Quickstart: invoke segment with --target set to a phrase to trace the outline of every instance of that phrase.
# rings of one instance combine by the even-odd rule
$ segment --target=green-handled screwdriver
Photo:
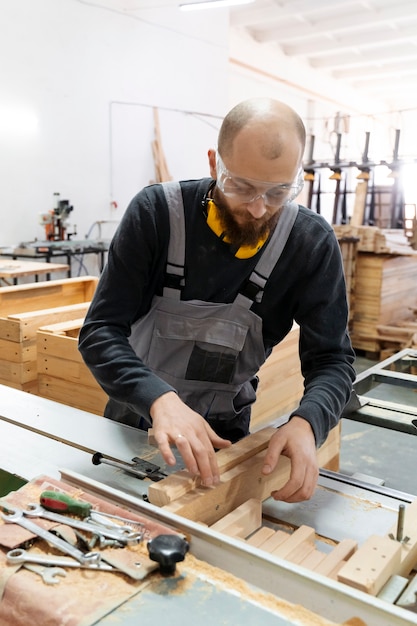
[[[93,507],[90,503],[77,500],[65,493],[53,491],[43,491],[40,496],[40,503],[45,509],[59,513],[70,513],[84,518],[89,516]]]

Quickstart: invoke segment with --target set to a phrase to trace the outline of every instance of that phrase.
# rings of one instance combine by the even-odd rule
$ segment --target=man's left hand
[[[291,469],[289,481],[279,490],[272,492],[271,496],[275,499],[291,503],[307,500],[312,497],[315,490],[319,474],[315,440],[311,426],[306,420],[298,416],[294,416],[274,433],[270,440],[262,471],[264,475],[270,474],[275,468],[281,454],[289,458],[291,462]]]

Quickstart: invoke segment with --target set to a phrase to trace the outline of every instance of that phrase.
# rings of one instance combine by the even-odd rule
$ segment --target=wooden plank
[[[275,534],[276,531],[272,528],[265,526],[263,526],[250,536],[246,538],[246,542],[251,546],[260,548],[266,541],[268,539]]]
[[[83,410],[102,416],[107,402],[108,398],[104,391],[98,386],[95,388],[67,381],[43,374],[38,374],[38,394],[43,397]]]
[[[324,559],[314,568],[314,571],[325,576],[330,576],[334,569],[344,561],[351,557],[357,548],[357,542],[351,539],[344,539],[338,543],[330,553],[326,555]]]
[[[5,381],[20,384],[27,383],[31,381],[35,381],[37,377],[36,363],[32,362],[19,363],[11,362],[4,360],[0,360],[0,378]]]
[[[326,554],[316,549],[315,549],[307,555],[299,564],[308,569],[313,570],[323,561],[326,556]]]
[[[397,574],[399,570],[401,562],[401,544],[386,537],[372,535],[365,542],[353,555],[340,570],[336,576],[339,581],[373,595],[377,594],[385,584],[391,576]]]
[[[295,547],[285,558],[289,561],[295,564],[299,564],[307,558],[310,553],[314,551],[314,543],[310,541],[301,541],[298,546]]]
[[[254,498],[248,500],[212,525],[210,529],[229,535],[244,538],[251,534],[261,526],[262,522],[262,502]]]
[[[266,552],[271,553],[276,549],[283,543],[287,541],[290,536],[290,534],[281,530],[276,531],[262,543],[259,547],[262,550]]]
[[[290,554],[295,552],[298,547],[306,542],[310,544],[314,549],[315,535],[315,530],[312,528],[305,525],[302,525],[292,533],[288,539],[282,544],[272,551],[272,554],[281,558],[287,558]],[[307,554],[304,547],[303,548],[305,553]]]
[[[39,374],[46,374],[54,378],[74,383],[79,383],[84,386],[96,389],[100,389],[100,387],[93,375],[83,362],[76,362],[68,359],[49,356],[39,355],[37,362],[37,370]]]
[[[270,475],[264,477],[261,473],[264,461],[265,451],[262,451],[222,475],[220,484],[212,488],[197,487],[164,507],[168,511],[178,514],[189,519],[198,520],[211,525],[248,499],[255,498],[263,500],[270,496],[272,491],[281,487],[288,481],[290,474],[290,461],[286,456],[281,456],[275,469]],[[317,452],[319,466],[324,467],[328,461],[334,457],[334,428],[327,440]]]
[[[70,278],[18,285],[0,288],[0,313],[2,317],[19,312],[27,312],[41,309],[52,308],[72,304],[79,302],[87,302],[92,300],[98,281],[97,277],[90,276]]]
[[[219,450],[216,454],[217,463],[221,474],[225,472],[259,452],[266,449],[269,443],[270,438],[277,430],[272,427],[268,427],[248,436],[226,449]],[[165,479],[149,486],[148,493],[149,502],[158,506],[164,506],[186,494],[188,492],[200,486],[201,482],[199,477],[195,477],[185,470],[170,475]]]
[[[89,307],[90,303],[85,301],[78,303],[68,304],[47,309],[39,309],[11,314],[6,318],[0,318],[0,338],[18,342],[26,341],[32,339],[36,339],[36,332],[41,326],[76,318],[86,314]]]
[[[13,342],[6,339],[0,339],[0,350],[1,358],[7,361],[17,363],[22,363],[30,361],[35,363],[37,356],[37,352],[36,341],[32,340],[29,340],[25,342]]]

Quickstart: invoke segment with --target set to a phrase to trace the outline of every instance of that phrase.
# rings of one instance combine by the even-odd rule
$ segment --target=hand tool
[[[93,509],[91,503],[78,500],[65,493],[47,490],[41,493],[40,498],[40,503],[44,509],[57,513],[70,513],[87,519],[85,520],[108,527],[121,529],[121,525],[111,520],[123,521],[126,525],[125,527],[131,530],[144,531],[144,524],[127,518]]]
[[[133,463],[124,462],[120,461],[116,461],[104,456],[101,452],[95,452],[92,458],[92,462],[94,465],[105,464],[121,469],[141,479],[149,478],[152,481],[156,482],[166,478],[167,474],[160,471],[160,467],[136,456],[132,459]]]
[[[65,524],[73,528],[86,531],[95,534],[103,536],[118,541],[123,544],[132,545],[139,543],[143,537],[143,533],[132,531],[131,528],[119,527],[118,529],[105,527],[98,524],[79,520],[46,510],[40,505],[30,503],[27,509],[21,512],[27,517],[38,517],[59,523]]]
[[[82,517],[88,517],[92,509],[92,505],[90,503],[77,500],[65,493],[47,490],[42,492],[40,496],[40,503],[43,508],[58,513],[70,513]]]
[[[101,562],[88,562],[82,563],[70,557],[41,554],[39,553],[34,553],[21,549],[13,549],[7,553],[6,558],[8,563],[13,564],[20,564],[30,563],[39,564],[45,566],[91,569],[103,571],[115,571],[115,568],[106,563]]]
[[[27,569],[41,576],[44,583],[47,584],[56,584],[60,582],[59,576],[64,577],[66,576],[66,572],[63,568],[59,567],[53,567],[43,566],[36,564],[24,563],[23,566]]]
[[[3,512],[0,513],[1,518],[8,523],[16,523],[41,538],[54,547],[63,552],[71,556],[81,563],[96,563],[100,561],[101,556],[99,552],[91,552],[85,554],[76,548],[52,533],[44,529],[26,517],[25,516],[23,511],[19,509],[10,507],[6,508],[4,504],[2,506]]]

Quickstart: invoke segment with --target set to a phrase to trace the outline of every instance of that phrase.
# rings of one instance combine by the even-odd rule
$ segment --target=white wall
[[[55,191],[74,206],[71,222],[77,224],[78,238],[98,235],[93,225],[98,220],[119,220],[130,198],[155,176],[150,142],[154,139],[153,107],[158,107],[163,147],[172,178],[197,177],[208,175],[206,149],[214,145],[221,119],[229,108],[244,98],[265,95],[282,99],[295,108],[306,122],[308,132],[316,134],[315,160],[332,160],[337,113],[349,116],[350,131],[344,135],[341,158],[359,161],[363,148],[365,130],[372,130],[370,158],[384,158],[392,148],[392,120],[387,124],[371,114],[379,109],[379,103],[362,101],[354,92],[341,91],[337,83],[301,64],[292,62],[269,45],[256,44],[237,31],[229,32],[227,9],[183,14],[175,9],[155,9],[136,12],[133,16],[99,6],[104,0],[0,0],[0,55],[3,70],[0,85],[0,167],[1,209],[0,246],[11,246],[45,236],[37,215],[53,208]],[[116,225],[103,226],[102,237],[111,236]]]
[[[127,201],[154,176],[150,142],[153,138],[153,106],[165,108],[160,113],[163,145],[173,177],[186,176],[189,163],[187,149],[191,142],[195,165],[191,176],[209,175],[205,151],[214,143],[220,118],[227,108],[228,14],[224,10],[215,15],[183,14],[173,10],[146,12],[146,21],[75,0],[0,0],[0,56],[3,68],[0,84],[0,159],[1,209],[0,245],[7,246],[44,237],[44,231],[38,223],[38,214],[54,208],[53,192],[58,192],[75,207],[70,220],[77,225],[78,238],[83,238],[96,220],[119,219]],[[182,111],[200,112],[211,115],[200,117],[185,115]],[[133,164],[124,157],[133,152],[133,157],[141,159]],[[170,115],[176,118],[172,129],[167,124]],[[119,209],[111,209],[111,201],[118,202]],[[128,175],[133,168],[136,176]],[[131,182],[124,188],[126,178]]]

